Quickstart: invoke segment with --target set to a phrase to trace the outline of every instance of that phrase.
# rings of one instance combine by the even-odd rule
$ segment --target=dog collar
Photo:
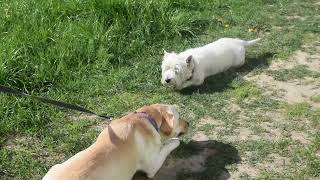
[[[195,67],[194,69],[193,67],[192,74],[186,81],[190,81],[193,77]]]
[[[158,133],[159,131],[159,129],[155,120],[151,115],[145,112],[134,112],[137,114],[143,115],[150,123],[155,129]]]

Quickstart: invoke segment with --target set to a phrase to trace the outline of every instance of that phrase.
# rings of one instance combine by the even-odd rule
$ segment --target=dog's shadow
[[[190,95],[194,92],[196,92],[202,94],[207,94],[211,93],[224,91],[226,89],[230,88],[230,84],[234,79],[245,76],[245,75],[254,70],[264,69],[268,67],[271,59],[274,55],[273,53],[269,52],[263,54],[255,56],[250,56],[246,57],[246,61],[244,65],[242,67],[234,69],[231,69],[213,76],[211,76],[205,79],[205,81],[202,85],[198,86],[193,86],[186,88],[181,91],[182,94],[186,95]]]
[[[224,143],[212,140],[207,141],[192,141],[186,144],[182,143],[167,159],[159,171],[153,179],[156,180],[167,180],[200,179],[220,179],[224,180],[229,178],[230,175],[224,166],[240,162],[240,157],[236,148],[229,144],[224,144]],[[138,172],[133,178],[133,180],[145,180],[149,179],[144,175],[146,174]]]

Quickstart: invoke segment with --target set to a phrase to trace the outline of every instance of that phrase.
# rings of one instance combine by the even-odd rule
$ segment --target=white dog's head
[[[191,78],[192,78],[194,66],[194,60],[192,56],[193,55],[191,55],[187,57],[183,57],[179,55],[174,52],[168,53],[165,50],[164,55],[164,56],[161,67],[162,71],[162,77],[161,82],[162,84],[175,87],[176,89],[180,89],[183,87],[181,87],[183,83]]]

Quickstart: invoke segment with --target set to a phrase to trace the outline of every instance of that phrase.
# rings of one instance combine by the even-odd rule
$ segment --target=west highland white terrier
[[[161,83],[165,85],[172,86],[178,90],[194,85],[193,86],[201,85],[206,77],[222,72],[232,67],[239,67],[243,65],[245,61],[245,47],[253,45],[257,43],[261,38],[249,41],[239,39],[227,38],[221,38],[221,39],[201,47],[194,48],[178,53],[173,52],[169,53],[165,51],[164,56],[161,67],[162,71],[162,76]]]

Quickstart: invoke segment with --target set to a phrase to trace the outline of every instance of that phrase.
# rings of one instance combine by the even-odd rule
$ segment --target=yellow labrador
[[[75,155],[63,163],[53,166],[42,180],[130,180],[137,170],[145,172],[149,178],[153,178],[171,151],[178,147],[180,143],[178,136],[187,132],[188,124],[185,120],[180,120],[178,112],[174,106],[161,104],[153,104],[155,105],[145,106],[119,119],[114,120],[101,132],[96,141],[91,146]]]

